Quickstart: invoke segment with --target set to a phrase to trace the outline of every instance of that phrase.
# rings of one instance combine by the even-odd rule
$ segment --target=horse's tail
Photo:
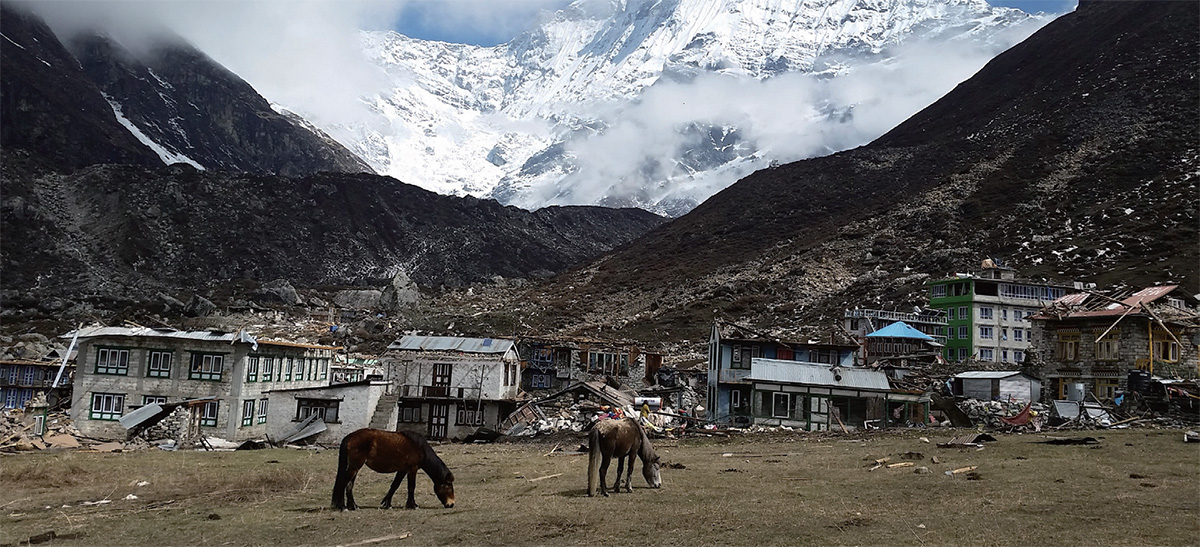
[[[338,465],[332,497],[332,503],[335,509],[343,510],[346,508],[345,497],[345,491],[348,483],[349,449],[350,435],[347,435],[341,442],[339,450]]]
[[[600,481],[599,470],[602,457],[600,445],[600,433],[598,428],[593,427],[589,434],[589,452],[588,475],[588,496],[594,496]]]

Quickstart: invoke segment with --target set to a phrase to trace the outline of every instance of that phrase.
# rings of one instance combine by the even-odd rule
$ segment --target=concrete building
[[[1137,371],[1163,378],[1200,378],[1200,354],[1196,345],[1200,339],[1200,309],[1196,298],[1176,285],[1163,285],[1132,291],[1114,291],[1107,294],[1081,293],[1066,295],[1031,318],[1033,337],[1031,352],[1033,369],[1047,382],[1047,398],[1064,400],[1073,384],[1103,401],[1113,399],[1118,391],[1127,391],[1130,372]]]
[[[956,274],[952,277],[929,281],[929,307],[945,311],[947,319],[946,337],[944,356],[947,361],[963,361],[968,359],[1001,363],[1022,363],[1029,345],[1029,316],[1068,292],[1072,286],[1017,279],[1013,269],[994,265],[988,260],[977,274]]]
[[[410,336],[403,337],[390,345],[382,357],[388,380],[395,385],[398,401],[397,430],[418,432],[432,439],[462,438],[485,426],[494,430],[516,407],[520,378],[520,360],[513,341],[489,338]]]
[[[371,427],[381,401],[386,401],[382,412],[394,419],[393,405],[387,405],[385,396],[390,384],[383,380],[361,380],[361,381],[314,387],[287,388],[271,390],[265,393],[272,411],[267,419],[266,433],[273,441],[284,441],[295,435],[310,419],[321,424],[312,434],[304,436],[303,441],[326,445],[338,445],[345,435],[362,428]]]
[[[200,425],[204,434],[231,440],[259,438],[266,432],[270,408],[268,390],[290,387],[314,387],[328,384],[331,356],[339,348],[301,343],[258,339],[246,332],[208,331],[181,331],[166,329],[111,327],[92,327],[78,330],[77,367],[71,412],[73,423],[84,435],[99,438],[122,439],[127,431],[118,421],[127,411],[152,403],[173,403],[188,399],[214,397],[201,409]]]

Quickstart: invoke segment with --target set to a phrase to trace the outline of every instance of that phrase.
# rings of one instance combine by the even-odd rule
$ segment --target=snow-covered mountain
[[[529,30],[505,45],[484,47],[417,40],[392,32],[362,32],[365,54],[384,72],[387,84],[363,98],[373,114],[365,121],[312,120],[380,172],[440,193],[489,197],[528,209],[557,204],[636,206],[677,216],[752,171],[774,164],[830,153],[867,143],[965,80],[992,57],[1028,36],[1051,18],[988,5],[984,0],[579,0],[560,12],[546,14]]]

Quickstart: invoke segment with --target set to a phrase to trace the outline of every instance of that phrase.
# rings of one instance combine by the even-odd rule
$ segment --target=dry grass
[[[425,475],[419,476],[416,511],[375,509],[392,477],[363,471],[356,491],[363,511],[341,513],[328,509],[336,453],[286,450],[221,453],[145,452],[122,454],[42,453],[3,458],[0,465],[0,544],[10,544],[53,529],[57,545],[337,545],[411,533],[385,544],[438,545],[696,545],[895,544],[950,545],[1189,545],[1200,539],[1200,450],[1175,431],[1122,431],[1071,433],[1102,438],[1097,446],[1054,446],[1035,443],[1041,436],[1005,436],[982,451],[939,449],[918,439],[923,434],[935,442],[950,435],[943,431],[915,431],[854,438],[785,436],[657,442],[665,463],[663,490],[644,488],[636,471],[634,494],[586,498],[586,456],[546,455],[552,444],[443,445],[437,449],[457,475],[456,508],[442,510]],[[915,474],[912,467],[867,471],[877,457],[896,463],[907,452],[921,453],[915,465],[929,467],[931,474]],[[977,480],[943,475],[945,470],[977,465]],[[581,440],[569,438],[562,446],[573,449]],[[111,503],[83,505],[105,499]]]

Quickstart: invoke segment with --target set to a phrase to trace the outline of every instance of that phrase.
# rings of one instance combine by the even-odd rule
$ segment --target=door
[[[432,439],[443,439],[447,436],[447,432],[449,409],[449,403],[431,403],[430,408],[429,430],[428,437]]]

